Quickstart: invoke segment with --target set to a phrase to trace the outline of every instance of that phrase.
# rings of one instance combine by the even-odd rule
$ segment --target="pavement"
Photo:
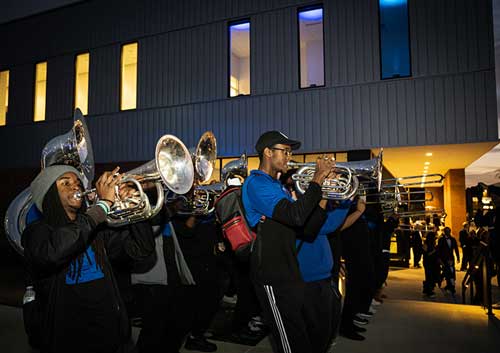
[[[482,307],[462,304],[460,292],[454,297],[440,289],[436,291],[437,297],[432,300],[423,299],[421,292],[424,274],[422,269],[391,269],[384,293],[388,295],[383,304],[377,307],[377,312],[366,327],[365,341],[359,342],[339,337],[332,351],[346,353],[368,352],[375,353],[400,352],[411,353],[431,352],[448,353],[497,353],[500,348],[500,310],[496,310],[491,318]],[[28,345],[24,334],[21,308],[0,304],[0,353],[29,353],[33,352]],[[254,347],[216,341],[219,353],[268,353],[272,352],[268,338],[266,338]],[[500,301],[500,291],[495,280],[494,285],[494,301]],[[139,333],[139,329],[134,328],[133,332],[135,340]],[[457,272],[459,284],[464,272]],[[190,352],[185,349],[180,352]]]

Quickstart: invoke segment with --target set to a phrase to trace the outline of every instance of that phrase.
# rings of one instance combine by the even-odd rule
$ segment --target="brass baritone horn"
[[[356,193],[359,183],[357,177],[353,176],[349,168],[341,167],[335,167],[334,170],[338,176],[334,179],[325,179],[322,185],[323,198],[333,200],[343,200],[351,198]],[[288,162],[288,166],[291,168],[299,168],[297,172],[292,175],[292,179],[295,183],[295,188],[300,194],[304,194],[308,187],[310,182],[313,178],[315,173],[316,163],[306,163]]]
[[[119,184],[132,183],[136,191],[133,196],[130,196],[125,199],[121,199],[119,193],[119,187],[116,188],[115,199],[110,212],[107,216],[107,222],[109,226],[117,227],[141,221],[153,217],[161,211],[164,201],[164,185],[170,190],[176,193],[181,194],[187,193],[191,189],[194,178],[194,169],[190,154],[187,148],[177,137],[168,134],[161,137],[157,143],[155,153],[155,159],[125,173]],[[148,196],[144,192],[142,185],[151,182],[155,184],[157,195],[157,200],[155,206],[151,206]],[[84,195],[79,193],[78,198]]]
[[[192,163],[194,166],[195,174],[192,186],[192,191],[187,195],[179,195],[180,193],[174,191],[167,196],[167,202],[175,202],[182,199],[182,206],[176,211],[180,214],[191,215],[207,215],[213,211],[213,204],[216,196],[220,195],[220,185],[200,185],[209,181],[213,173],[215,162],[217,159],[217,145],[215,136],[211,131],[207,131],[202,135],[192,156]]]
[[[369,160],[349,162],[337,162],[333,170],[337,173],[336,179],[326,179],[322,186],[323,198],[333,200],[345,200],[350,198],[358,193],[358,188],[360,183],[359,178],[364,178],[377,182],[377,187],[381,184],[382,168],[382,160],[383,150],[381,149],[379,155],[375,158]],[[300,168],[292,177],[295,182],[295,186],[298,192],[303,194],[307,188],[314,175],[315,171],[316,163],[301,163],[289,162],[288,166],[292,168]]]

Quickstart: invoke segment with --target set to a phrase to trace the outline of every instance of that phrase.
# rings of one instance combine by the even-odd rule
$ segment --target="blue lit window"
[[[300,61],[300,88],[304,88],[320,86],[324,86],[324,51],[323,28],[323,7],[312,8],[302,9],[298,11],[299,35]]]
[[[407,0],[379,0],[380,18],[380,41],[381,63],[381,71],[382,79],[411,76],[410,61],[409,34]]]
[[[250,94],[250,20],[236,22],[229,25],[229,49],[230,53],[229,64],[229,96],[231,97]]]

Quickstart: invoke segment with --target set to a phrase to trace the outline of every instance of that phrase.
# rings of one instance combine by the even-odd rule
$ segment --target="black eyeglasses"
[[[277,150],[281,151],[286,155],[284,156],[290,157],[292,154],[292,150],[290,149],[282,148],[272,147],[269,149],[273,150]]]

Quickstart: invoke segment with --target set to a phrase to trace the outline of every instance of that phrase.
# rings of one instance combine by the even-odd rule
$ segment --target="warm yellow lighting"
[[[491,197],[483,196],[481,200],[482,203],[485,204],[490,204],[492,202],[492,198]]]
[[[138,43],[123,45],[121,56],[121,110],[135,109],[137,100],[137,73],[138,51]]]
[[[238,96],[239,94],[239,83],[238,79],[234,76],[231,76],[230,79],[230,95],[231,97]]]
[[[74,109],[78,108],[82,111],[83,115],[88,115],[88,100],[89,78],[89,61],[90,57],[89,53],[84,53],[86,54],[81,54],[76,57],[75,70],[75,88]]]
[[[424,155],[428,157],[429,157],[433,155],[433,153],[431,152],[429,152]]]
[[[9,70],[0,72],[0,126],[2,126],[6,125],[6,115],[8,111],[8,99],[9,77]]]
[[[424,166],[424,170],[428,170],[429,167],[428,166]]]
[[[473,266],[476,268],[474,269],[479,269],[479,266],[477,265]]]
[[[424,164],[427,166],[430,165],[430,162],[426,161]]]
[[[34,117],[35,122],[45,120],[46,100],[46,95],[47,73],[47,62],[44,62],[36,64],[35,94]]]

